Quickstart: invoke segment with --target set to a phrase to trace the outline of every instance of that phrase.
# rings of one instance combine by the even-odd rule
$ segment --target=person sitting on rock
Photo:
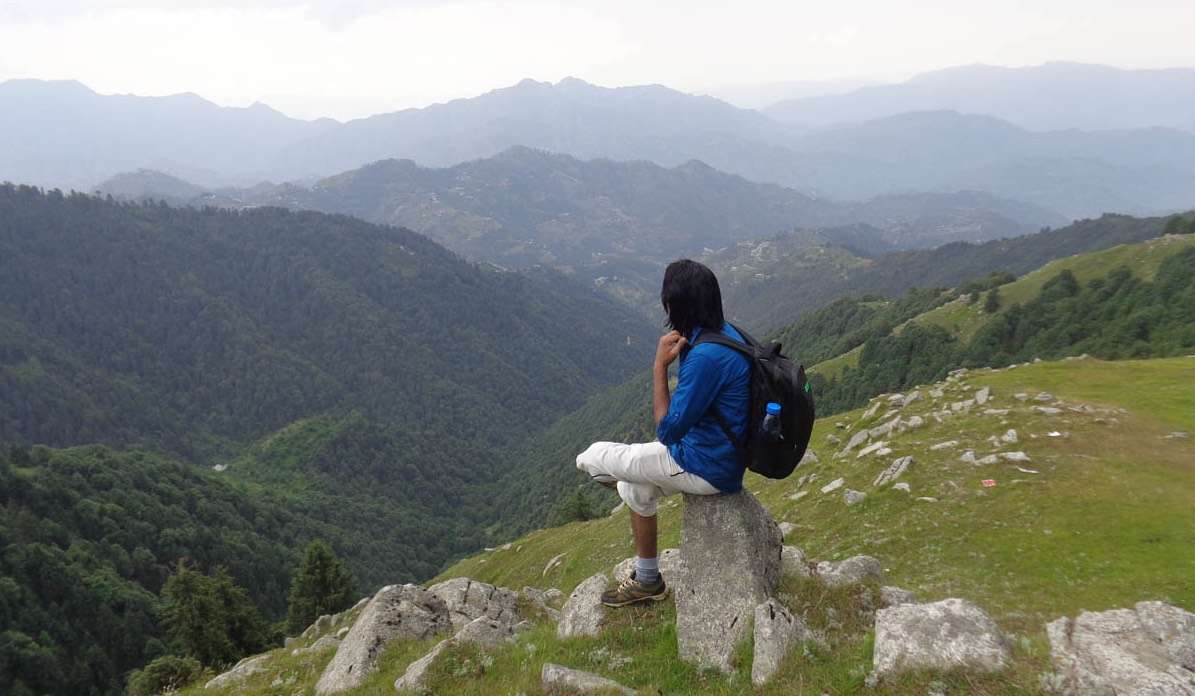
[[[745,467],[714,413],[720,414],[740,442],[746,430],[751,368],[745,355],[725,346],[709,343],[692,346],[702,332],[720,332],[740,342],[744,338],[724,320],[720,289],[716,276],[708,267],[688,259],[670,263],[664,274],[661,298],[671,331],[660,338],[653,366],[653,413],[657,428],[657,442],[630,444],[598,441],[576,457],[576,466],[601,484],[614,488],[629,509],[636,554],[634,571],[614,589],[603,594],[601,603],[614,608],[641,602],[664,600],[668,588],[659,570],[657,551],[657,509],[659,498],[678,493],[708,495],[741,491]],[[678,377],[674,393],[670,395],[668,373],[670,365],[679,358]]]

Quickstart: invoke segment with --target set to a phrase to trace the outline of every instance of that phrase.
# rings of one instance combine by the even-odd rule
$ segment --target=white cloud
[[[529,77],[554,80],[569,74],[607,85],[659,82],[693,91],[726,84],[836,79],[862,75],[902,76],[947,65],[978,62],[1022,65],[1054,60],[1075,60],[1141,67],[1195,64],[1195,45],[1188,36],[1195,23],[1195,2],[1170,0],[1139,0],[1130,5],[1112,0],[1041,0],[1037,2],[925,0],[906,4],[877,0],[760,0],[731,3],[696,0],[405,0],[401,1],[203,0],[0,0],[0,77],[74,78],[102,92],[157,94],[193,91],[224,104],[246,104],[259,99],[305,116],[330,115],[342,118],[471,95]]]

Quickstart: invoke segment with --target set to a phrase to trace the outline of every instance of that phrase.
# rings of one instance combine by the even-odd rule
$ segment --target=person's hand
[[[655,367],[665,369],[676,359],[683,348],[687,343],[687,339],[681,335],[678,331],[674,330],[661,337],[658,343],[655,361]]]

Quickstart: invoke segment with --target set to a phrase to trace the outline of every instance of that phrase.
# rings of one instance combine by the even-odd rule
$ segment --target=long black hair
[[[695,327],[717,331],[721,330],[725,321],[719,284],[714,273],[703,264],[687,259],[672,262],[665,270],[661,293],[661,301],[668,318],[669,327],[678,331],[684,336],[689,337]]]

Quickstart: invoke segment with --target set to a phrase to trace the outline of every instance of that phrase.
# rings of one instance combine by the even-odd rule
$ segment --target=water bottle
[[[766,404],[766,414],[761,425],[761,429],[766,438],[774,442],[778,442],[783,441],[782,425],[780,416],[781,414],[781,404],[773,402]]]

